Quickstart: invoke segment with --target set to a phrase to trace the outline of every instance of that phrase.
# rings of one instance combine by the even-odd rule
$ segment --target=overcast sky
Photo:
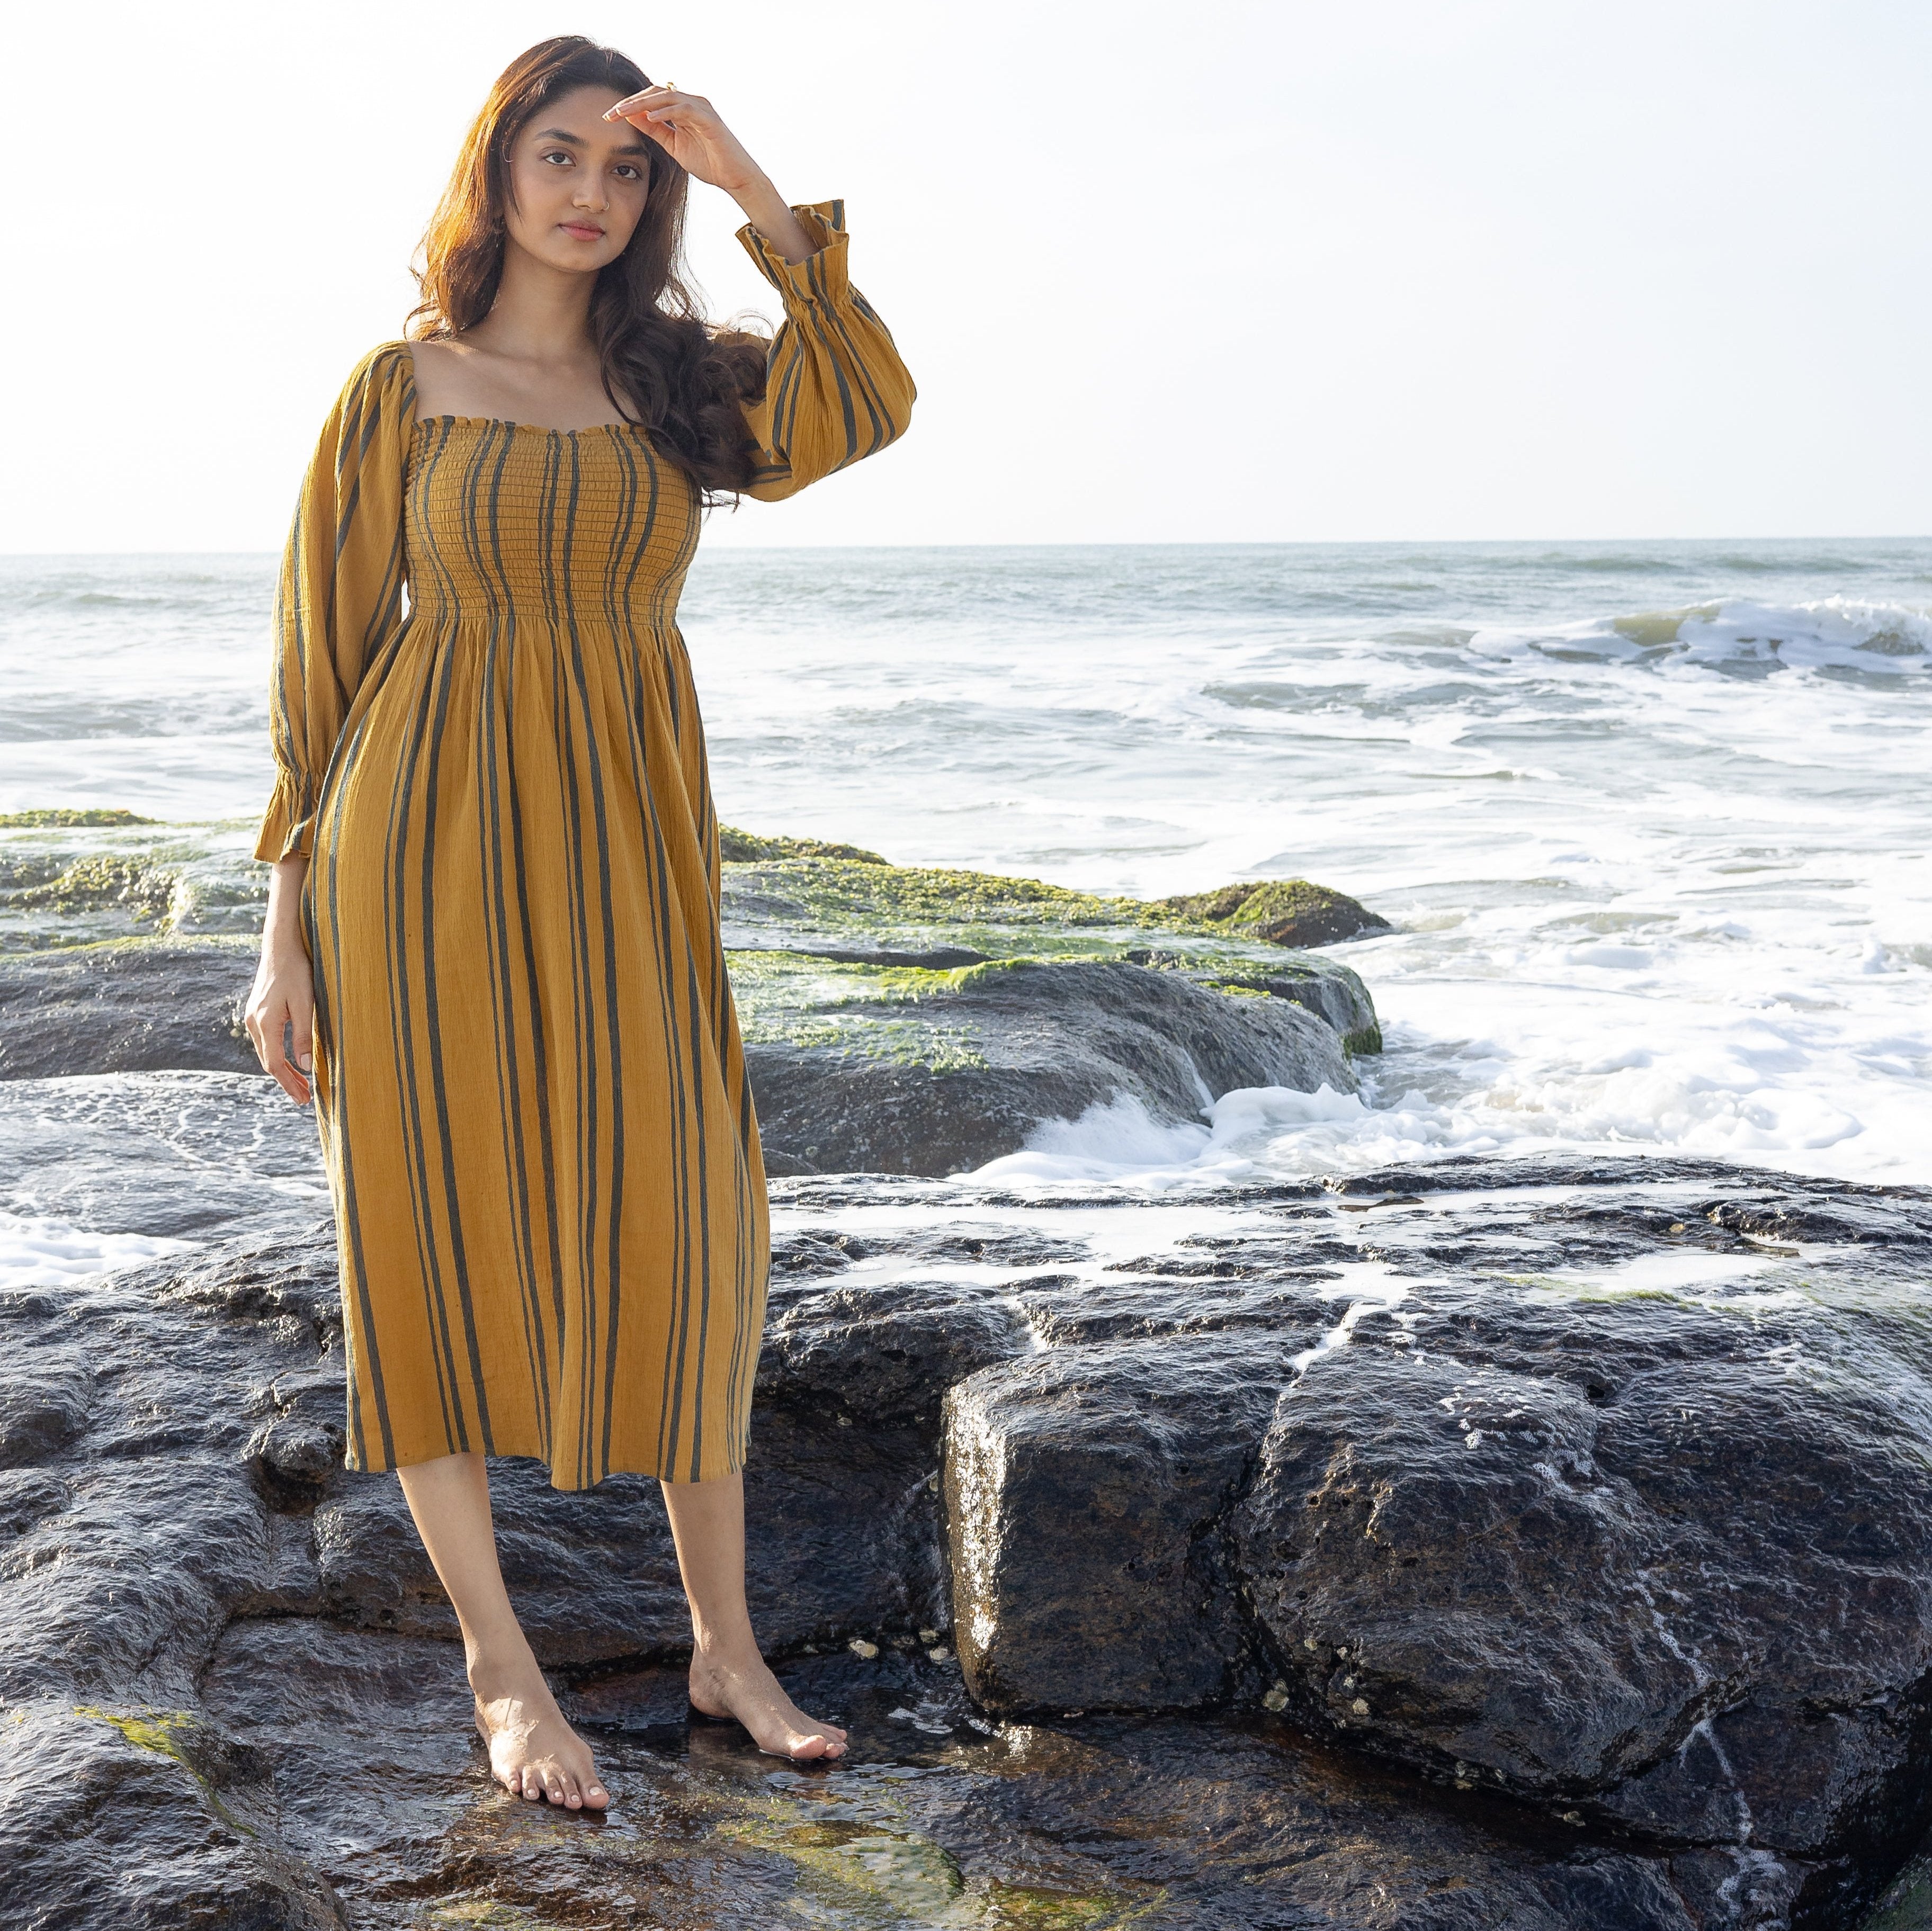
[[[623,47],[655,77],[708,94],[790,199],[847,199],[856,278],[893,328],[922,392],[904,443],[796,502],[713,518],[710,540],[767,544],[1869,535],[1932,531],[1926,347],[1932,307],[1926,107],[1932,10],[1921,0],[752,0],[655,7],[320,0],[310,5],[106,1],[76,13],[44,4],[8,8],[0,53],[8,82],[0,548],[14,551],[276,548],[322,414],[357,357],[398,333],[413,293],[406,265],[470,115],[508,58],[548,33],[582,31]],[[736,209],[694,187],[691,253],[717,313],[773,303],[732,238]]]

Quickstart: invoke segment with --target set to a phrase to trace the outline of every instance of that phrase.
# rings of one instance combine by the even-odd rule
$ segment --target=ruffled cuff
[[[310,855],[314,813],[297,779],[284,770],[279,773],[253,856],[258,860],[272,864],[288,857]]]
[[[752,224],[748,223],[737,231],[738,237],[765,277],[782,295],[787,305],[843,302],[849,295],[847,262],[848,243],[842,199],[822,203],[795,205],[791,210],[814,245],[814,253],[793,264]]]

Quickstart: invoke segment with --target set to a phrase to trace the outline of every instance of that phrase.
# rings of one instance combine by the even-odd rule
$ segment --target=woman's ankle
[[[480,1646],[471,1650],[466,1659],[466,1674],[472,1693],[486,1702],[528,1685],[532,1676],[541,1680],[541,1669],[527,1642],[519,1636],[516,1640],[502,1640],[486,1648]]]
[[[754,1633],[748,1629],[730,1635],[712,1635],[694,1644],[692,1669],[702,1673],[733,1674],[762,1666],[764,1660]]]

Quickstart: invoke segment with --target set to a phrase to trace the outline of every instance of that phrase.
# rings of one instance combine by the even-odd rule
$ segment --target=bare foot
[[[469,1675],[475,1697],[476,1726],[488,1747],[492,1774],[512,1794],[533,1801],[543,1798],[562,1808],[602,1810],[610,1804],[608,1792],[597,1779],[592,1753],[563,1718],[533,1657],[526,1650],[523,1659],[506,1666],[496,1666],[480,1657],[470,1665]]]
[[[748,1732],[760,1751],[802,1760],[832,1759],[844,1754],[847,1732],[838,1726],[808,1718],[792,1702],[754,1648],[741,1654],[694,1653],[689,1674],[689,1696],[693,1706],[707,1716],[735,1718]]]

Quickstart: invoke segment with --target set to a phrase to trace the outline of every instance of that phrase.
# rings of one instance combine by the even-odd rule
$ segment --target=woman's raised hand
[[[606,120],[623,119],[655,141],[696,179],[736,196],[764,180],[762,171],[706,98],[664,85],[654,85],[622,101],[604,113]]]
[[[604,119],[624,119],[659,145],[693,177],[730,194],[764,237],[793,263],[802,261],[814,251],[815,244],[772,183],[704,97],[655,85],[606,110]]]

